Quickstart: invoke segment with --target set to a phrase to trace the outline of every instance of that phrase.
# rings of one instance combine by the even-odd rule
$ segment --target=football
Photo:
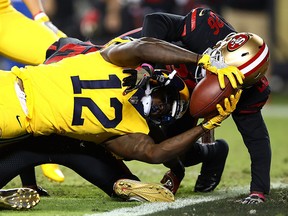
[[[192,93],[190,100],[190,114],[195,118],[207,118],[212,117],[218,115],[218,111],[216,107],[217,104],[221,104],[224,110],[225,109],[224,104],[224,99],[229,97],[231,94],[235,94],[237,90],[233,88],[229,80],[226,76],[224,77],[225,81],[225,88],[221,90],[217,75],[207,71],[206,75],[196,86]]]

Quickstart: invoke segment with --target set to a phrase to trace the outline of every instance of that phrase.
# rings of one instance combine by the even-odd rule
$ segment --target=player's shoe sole
[[[58,182],[63,182],[65,179],[64,175],[57,164],[43,164],[42,166],[41,164],[42,171],[45,177],[46,176],[49,180],[53,181]]]
[[[38,193],[34,190],[29,188],[14,188],[16,189],[0,190],[0,208],[6,209],[25,210],[32,208],[37,205],[40,201],[40,197]]]
[[[114,192],[120,197],[128,201],[151,202],[171,202],[175,200],[173,193],[162,185],[153,183],[145,183],[138,181],[127,179],[119,179],[114,185]]]

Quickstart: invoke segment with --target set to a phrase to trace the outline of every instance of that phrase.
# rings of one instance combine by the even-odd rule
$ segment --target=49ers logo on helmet
[[[229,42],[227,46],[227,49],[230,51],[234,51],[241,47],[242,46],[249,40],[249,36],[245,34],[237,34],[239,35],[235,35]]]

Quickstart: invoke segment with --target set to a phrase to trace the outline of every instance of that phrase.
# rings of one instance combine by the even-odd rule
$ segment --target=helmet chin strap
[[[178,71],[174,70],[168,75],[168,80],[166,81],[164,85],[166,86],[170,84],[171,80],[173,79],[177,72]],[[172,105],[171,116],[174,117],[175,117],[177,109],[178,104],[176,99],[175,102],[174,100]]]
[[[175,117],[176,112],[177,108],[178,105],[176,99],[173,103],[172,107],[171,116],[174,117]]]
[[[165,86],[169,85],[174,76],[175,76],[177,72],[178,71],[174,70],[168,75],[168,79],[164,84]]]
[[[146,86],[145,92],[145,96],[141,99],[141,101],[143,105],[144,111],[144,115],[147,116],[151,113],[150,112],[152,104],[152,99],[151,94],[153,90],[154,89],[158,87],[151,88],[149,81],[147,81]],[[178,71],[174,70],[168,75],[168,79],[164,84],[165,86],[169,85],[172,79],[173,79],[177,72]],[[174,113],[173,117],[175,115],[176,111],[177,102],[176,104],[174,101],[172,111]]]
[[[147,116],[148,116],[150,112],[152,103],[152,99],[151,94],[152,91],[150,87],[149,80],[146,84],[145,96],[141,99],[142,105],[143,103],[144,115]]]
[[[206,70],[200,66],[198,64],[195,70],[194,75],[194,76],[196,83],[198,83],[204,78],[206,74]],[[203,53],[203,54],[207,54],[211,55],[212,50],[209,46]]]

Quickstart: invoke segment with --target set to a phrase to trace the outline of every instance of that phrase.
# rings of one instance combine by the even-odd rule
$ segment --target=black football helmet
[[[190,95],[187,87],[183,80],[173,72],[169,75],[166,70],[159,69],[153,72],[158,76],[157,80],[152,80],[148,82],[146,87],[145,94],[146,94],[141,100],[144,107],[144,113],[150,120],[156,124],[160,124],[165,125],[169,124],[175,120],[181,118],[184,114],[188,108]]]

